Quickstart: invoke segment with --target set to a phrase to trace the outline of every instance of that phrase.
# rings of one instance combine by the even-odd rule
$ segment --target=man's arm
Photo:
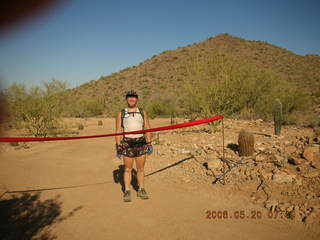
[[[119,112],[116,118],[116,131],[114,132],[119,133],[123,132],[123,130],[121,126],[121,112]],[[117,135],[116,137],[115,135],[116,144],[120,144],[122,136],[121,135]]]
[[[149,121],[149,118],[146,112],[144,110],[144,129],[148,129],[151,128]],[[151,132],[146,132],[146,138],[147,142],[151,142],[152,140],[152,136]]]

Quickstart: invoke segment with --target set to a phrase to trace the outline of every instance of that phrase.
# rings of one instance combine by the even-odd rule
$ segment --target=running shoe
[[[130,202],[131,200],[131,194],[130,190],[126,190],[124,193],[123,197],[123,201],[126,202]]]
[[[139,189],[137,192],[137,196],[141,198],[142,199],[148,199],[149,198],[147,193],[145,189],[143,188]]]

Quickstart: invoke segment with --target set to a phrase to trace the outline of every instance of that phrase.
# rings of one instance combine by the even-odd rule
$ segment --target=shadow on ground
[[[51,199],[43,200],[40,199],[40,192],[31,194],[26,193],[15,195],[11,195],[10,199],[0,200],[0,240],[27,240],[31,239],[36,240],[49,240],[56,239],[56,236],[50,232],[50,226],[60,222],[74,215],[75,212],[82,208],[82,205],[76,208],[64,216],[61,216],[61,209],[62,203],[59,195]]]
[[[119,165],[117,169],[113,171],[113,178],[115,183],[119,183],[121,185],[121,189],[123,193],[125,189],[125,187],[123,178],[125,166],[123,165]],[[189,160],[194,158],[194,156],[192,155],[190,156],[167,166],[163,168],[157,170],[153,172],[146,174],[145,177],[148,177],[152,175],[163,171],[178,165],[185,161]],[[137,173],[135,169],[133,167],[132,172],[132,177],[131,184],[136,192],[139,188],[137,178]]]
[[[113,171],[113,178],[115,183],[119,183],[121,185],[121,189],[123,193],[125,190],[124,180],[123,179],[125,166],[123,165],[119,165],[117,169]],[[137,191],[138,191],[139,188],[137,178],[137,173],[135,169],[133,167],[132,171],[132,175],[131,184],[134,190]]]
[[[230,143],[227,145],[227,149],[228,148],[236,153],[240,152],[239,151],[239,145],[238,144]]]

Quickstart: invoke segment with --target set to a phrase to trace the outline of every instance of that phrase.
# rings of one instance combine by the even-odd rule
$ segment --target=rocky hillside
[[[179,47],[174,50],[165,51],[142,62],[139,65],[124,69],[119,72],[88,82],[73,89],[69,90],[72,96],[81,97],[104,97],[108,101],[115,99],[116,102],[119,96],[128,89],[136,89],[144,98],[148,98],[156,96],[166,90],[167,94],[173,93],[180,88],[186,72],[187,64],[191,58],[205,59],[214,54],[218,54],[230,57],[241,63],[251,63],[261,69],[266,69],[278,74],[279,78],[288,80],[297,84],[302,88],[306,88],[319,95],[320,83],[320,56],[316,55],[309,55],[301,56],[282,48],[260,41],[251,41],[225,34],[221,34],[210,38],[204,41],[183,47]]]

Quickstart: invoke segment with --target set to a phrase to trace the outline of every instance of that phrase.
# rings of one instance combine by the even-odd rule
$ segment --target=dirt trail
[[[287,219],[272,219],[268,218],[266,209],[251,203],[249,198],[226,188],[222,189],[209,184],[197,185],[186,183],[178,183],[166,177],[164,171],[175,171],[175,167],[166,170],[146,177],[146,188],[150,196],[149,200],[138,199],[133,191],[133,201],[125,204],[122,200],[121,185],[114,182],[114,173],[121,162],[115,158],[114,145],[114,137],[106,138],[36,143],[27,143],[30,148],[17,150],[7,144],[1,148],[0,175],[0,182],[9,191],[25,190],[61,187],[61,189],[42,191],[39,201],[52,200],[58,195],[60,203],[58,211],[61,216],[66,216],[71,212],[70,216],[54,224],[49,224],[33,237],[35,238],[46,232],[49,238],[55,236],[59,239],[76,240],[88,239],[217,239],[221,236],[224,240],[231,239],[319,239],[320,234],[319,225],[310,226]],[[90,135],[114,132],[114,119],[103,119],[105,125],[97,126],[97,119],[89,119],[80,135]],[[247,218],[243,219],[230,218],[226,219],[206,219],[207,210],[218,211],[226,210],[230,216],[236,211],[244,210]],[[168,119],[157,119],[151,121],[152,127],[168,125]],[[251,211],[261,211],[262,215],[261,219],[250,219]],[[146,174],[151,172],[147,164],[154,160],[154,155],[147,158]],[[10,194],[5,194],[0,202],[10,198]],[[63,187],[79,186],[72,188]],[[16,193],[16,198],[21,196]]]

